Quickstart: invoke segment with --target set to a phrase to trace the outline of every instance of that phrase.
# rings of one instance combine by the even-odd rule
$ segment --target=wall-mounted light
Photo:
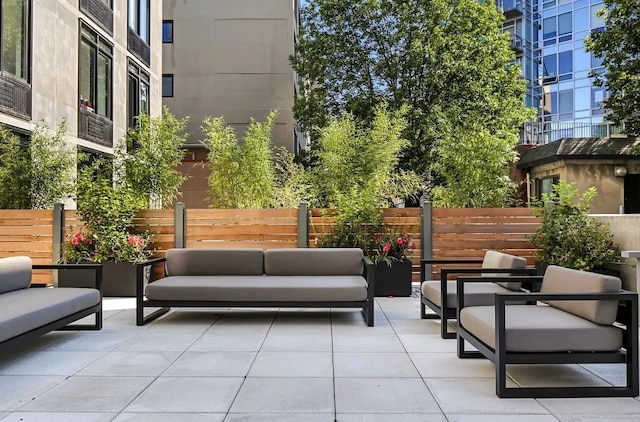
[[[623,177],[627,175],[628,171],[626,167],[624,166],[615,166],[614,168],[614,172],[615,176],[619,177]]]

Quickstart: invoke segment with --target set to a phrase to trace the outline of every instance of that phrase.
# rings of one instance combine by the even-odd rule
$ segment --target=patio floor
[[[0,355],[0,421],[235,421],[356,422],[487,421],[496,422],[563,421],[640,421],[640,400],[631,398],[575,399],[500,399],[495,395],[494,366],[486,360],[459,360],[455,355],[456,340],[440,340],[438,320],[420,320],[417,298],[377,298],[376,327],[367,327],[359,310],[324,310],[178,309],[159,320],[142,327],[135,326],[134,299],[105,299],[104,329],[99,332],[56,332],[45,335],[24,347]],[[624,382],[623,365],[561,365],[557,366],[510,367],[510,382],[521,385],[560,384],[587,385]]]

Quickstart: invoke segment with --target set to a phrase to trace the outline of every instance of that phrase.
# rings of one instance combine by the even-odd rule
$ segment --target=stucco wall
[[[592,214],[593,217],[602,222],[608,224],[613,234],[615,239],[619,244],[620,250],[640,251],[640,215],[622,215],[616,214],[612,215]],[[620,270],[624,288],[633,291],[638,292],[637,264],[635,259],[623,259],[620,264],[613,264],[612,267]]]

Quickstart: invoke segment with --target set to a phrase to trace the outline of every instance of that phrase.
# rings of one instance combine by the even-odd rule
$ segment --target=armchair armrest
[[[421,282],[426,280],[426,265],[432,266],[434,264],[482,264],[483,259],[466,259],[444,258],[438,258],[434,259],[420,259],[420,280]]]
[[[373,300],[375,291],[375,283],[374,274],[375,274],[373,261],[369,257],[365,256],[363,258],[365,277],[367,281],[367,295],[369,300]]]
[[[57,264],[32,264],[32,269],[35,270],[47,269],[58,270],[64,269],[65,270],[72,270],[85,269],[94,270],[95,275],[94,282],[94,287],[102,293],[103,266],[99,263],[71,264],[63,263],[59,263]]]
[[[166,262],[166,257],[161,257],[141,262],[135,264],[136,270],[136,296],[142,297],[144,293],[144,284],[145,280],[144,273],[146,267],[151,267],[152,270],[154,266]],[[149,278],[149,283],[153,282],[152,277]]]
[[[457,295],[458,311],[464,307],[464,283],[485,282],[515,282],[530,283],[532,287],[529,289],[533,291],[535,285],[539,288],[543,280],[542,276],[529,275],[531,276],[524,275],[519,276],[491,277],[458,277],[456,282],[457,288]],[[529,292],[524,292],[522,293],[500,293],[500,295],[517,297],[521,301],[524,294],[528,298],[530,294]]]

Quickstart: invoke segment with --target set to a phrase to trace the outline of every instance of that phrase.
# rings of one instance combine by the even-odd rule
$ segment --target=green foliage
[[[526,85],[517,66],[509,65],[514,59],[508,34],[500,32],[504,16],[494,3],[472,0],[315,0],[302,9],[302,27],[294,55],[290,59],[294,70],[305,79],[294,105],[295,116],[302,129],[311,132],[313,149],[322,136],[321,128],[327,127],[331,119],[348,112],[358,121],[370,122],[374,119],[376,106],[385,101],[390,110],[399,110],[406,105],[406,124],[402,133],[409,143],[401,158],[401,168],[427,174],[432,160],[439,158],[430,154],[431,146],[442,141],[440,133],[445,129],[453,136],[465,135],[458,141],[467,142],[471,128],[482,127],[487,132],[486,138],[510,139],[518,133],[518,127],[534,114],[524,106],[523,98]]]
[[[55,204],[73,195],[74,189],[73,173],[75,168],[76,160],[75,149],[68,146],[65,140],[66,124],[64,118],[53,134],[44,122],[39,122],[34,129],[28,144],[22,145],[18,136],[3,128],[0,128],[0,208],[15,209],[50,209]]]
[[[20,138],[10,131],[0,126],[0,209],[29,209],[31,204],[30,191],[31,187],[30,176],[30,163],[27,146],[20,143]]]
[[[615,242],[608,226],[588,216],[588,210],[591,202],[596,193],[595,187],[590,187],[579,199],[576,184],[561,182],[554,186],[552,193],[544,195],[534,214],[542,219],[540,227],[529,239],[537,250],[535,256],[539,262],[583,270],[590,270],[608,263],[618,261],[618,246]]]
[[[32,133],[29,151],[31,159],[31,169],[30,173],[31,187],[31,207],[35,209],[50,209],[56,204],[72,196],[75,188],[74,175],[77,162],[75,148],[68,146],[65,139],[66,127],[66,121],[63,119],[55,132],[51,135],[47,126],[42,122],[38,123]]]
[[[307,175],[303,166],[296,163],[294,155],[286,149],[282,147],[275,147],[272,154],[274,169],[274,189],[271,202],[271,206],[278,208],[297,208],[302,201],[311,202],[311,191],[308,180]]]
[[[145,113],[138,115],[138,126],[127,133],[125,140],[120,146],[116,154],[123,165],[126,178],[136,195],[145,199],[147,206],[156,206],[164,207],[169,206],[177,199],[181,185],[188,178],[180,173],[177,168],[184,156],[183,146],[187,138],[187,134],[182,134],[189,118],[177,119],[165,105],[162,116],[152,117]]]
[[[624,125],[627,134],[635,136],[640,135],[640,80],[638,76],[640,72],[640,25],[638,25],[638,16],[640,12],[640,4],[635,0],[604,0],[604,8],[598,12],[598,16],[604,18],[606,25],[604,31],[594,32],[587,38],[585,45],[587,50],[592,52],[595,56],[602,57],[602,63],[607,72],[595,71],[591,76],[595,76],[594,85],[606,88],[610,95],[604,102],[604,107],[611,113],[606,117],[617,125]]]

